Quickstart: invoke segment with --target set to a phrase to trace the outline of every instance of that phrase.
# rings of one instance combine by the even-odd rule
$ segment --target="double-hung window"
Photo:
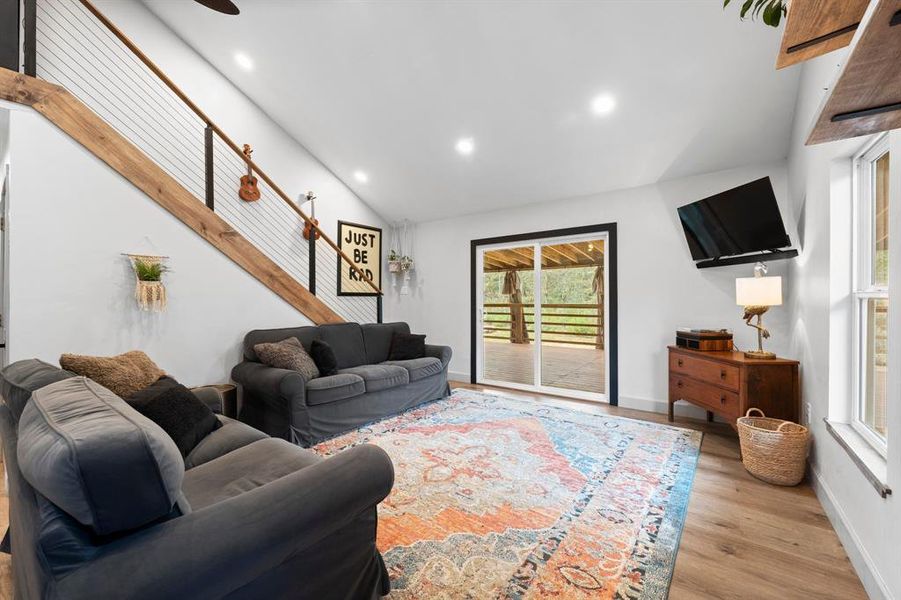
[[[854,304],[853,361],[853,386],[852,425],[873,447],[884,455],[886,446],[886,379],[888,330],[889,280],[888,258],[890,233],[888,223],[890,157],[887,136],[883,137],[855,158],[855,165],[854,262],[853,300]]]

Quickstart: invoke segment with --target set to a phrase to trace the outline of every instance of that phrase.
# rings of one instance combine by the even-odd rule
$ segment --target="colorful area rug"
[[[315,449],[326,456],[363,442],[378,445],[390,455],[396,469],[396,486],[379,508],[378,543],[392,580],[392,598],[439,599],[474,598],[532,598],[659,599],[667,596],[701,441],[701,433],[663,425],[548,406],[459,389],[451,397],[376,423],[318,445]]]

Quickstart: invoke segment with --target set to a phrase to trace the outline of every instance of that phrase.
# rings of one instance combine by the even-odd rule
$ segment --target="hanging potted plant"
[[[401,271],[402,269],[401,257],[399,255],[396,250],[392,249],[389,253],[388,260],[388,266],[389,272],[396,273]]]
[[[165,310],[167,303],[167,296],[166,289],[162,281],[162,275],[170,269],[163,263],[165,257],[140,255],[130,255],[131,260],[136,279],[135,298],[141,310],[159,312]]]

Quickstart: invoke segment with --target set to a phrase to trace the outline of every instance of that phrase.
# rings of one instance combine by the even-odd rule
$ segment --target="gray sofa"
[[[185,461],[166,433],[104,387],[35,359],[12,364],[0,373],[0,431],[9,483],[11,555],[16,598],[135,598],[375,598],[388,592],[388,577],[375,544],[378,504],[393,486],[393,467],[385,452],[373,446],[360,446],[327,459],[222,416],[223,426],[202,440]],[[215,394],[208,390],[194,392],[207,402],[215,403]]]
[[[232,379],[242,387],[240,420],[275,437],[282,438],[307,447],[334,436],[425,402],[447,396],[450,392],[447,380],[447,371],[452,352],[448,346],[426,345],[426,357],[399,361],[387,360],[394,332],[410,334],[409,326],[402,322],[377,324],[347,323],[250,331],[244,339],[244,360],[232,370]],[[253,346],[263,342],[275,342],[296,336],[308,350],[314,338],[328,343],[336,354],[339,374],[306,381],[298,372],[269,367],[259,362]]]

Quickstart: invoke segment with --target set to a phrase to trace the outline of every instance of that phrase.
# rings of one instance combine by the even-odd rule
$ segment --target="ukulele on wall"
[[[310,202],[310,211],[311,211],[309,220],[305,221],[303,233],[303,238],[310,241],[311,234],[317,241],[320,237],[320,233],[318,229],[314,229],[313,224],[318,228],[319,222],[315,217],[315,200],[316,198],[312,191],[308,191],[305,198]]]
[[[251,164],[247,162],[247,174],[240,178],[240,185],[238,194],[241,199],[247,202],[251,202],[259,200],[261,195],[257,183],[257,178],[253,175]],[[243,154],[249,161],[253,151],[248,143],[243,145]]]

